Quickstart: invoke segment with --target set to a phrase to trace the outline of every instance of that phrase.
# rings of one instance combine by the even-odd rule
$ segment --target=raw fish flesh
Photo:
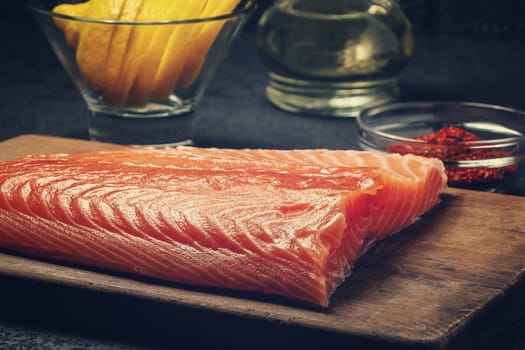
[[[28,157],[0,163],[0,247],[17,252],[191,285],[208,286],[270,294],[325,307],[329,305],[331,295],[350,273],[355,262],[373,243],[406,227],[438,203],[440,194],[447,184],[443,166],[439,160],[409,155],[383,155],[354,151],[308,150],[244,150],[186,147],[160,149],[123,147],[114,149],[77,154],[60,154]]]

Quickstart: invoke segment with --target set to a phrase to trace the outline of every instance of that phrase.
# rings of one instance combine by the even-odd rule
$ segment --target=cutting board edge
[[[29,263],[37,266],[37,270],[45,270],[49,268],[49,273],[20,271],[13,268],[0,270],[0,275],[8,276],[20,279],[84,290],[94,293],[116,295],[169,304],[176,306],[199,310],[204,310],[223,313],[238,317],[256,320],[274,322],[278,318],[280,323],[312,330],[324,332],[345,338],[415,347],[424,347],[430,349],[441,349],[454,337],[446,332],[429,337],[405,337],[377,335],[372,331],[368,333],[347,331],[336,329],[326,325],[320,325],[293,316],[285,317],[272,317],[272,308],[288,308],[297,309],[298,305],[285,305],[252,298],[246,299],[233,295],[229,295],[228,291],[217,294],[207,291],[205,287],[198,291],[189,286],[180,286],[161,281],[150,281],[139,276],[131,276],[121,273],[80,266],[71,266],[66,263],[45,260],[20,255],[14,252],[0,250],[0,260],[8,259],[17,263]],[[256,308],[266,308],[266,314],[259,313]],[[239,301],[245,303],[245,307],[239,307]],[[84,279],[79,276],[84,275]],[[308,311],[312,309],[303,309]]]

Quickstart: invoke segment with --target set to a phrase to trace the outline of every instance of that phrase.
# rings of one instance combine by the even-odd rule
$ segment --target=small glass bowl
[[[357,118],[359,136],[358,143],[363,150],[392,153],[409,153],[439,158],[443,161],[447,172],[449,186],[513,194],[525,194],[524,158],[525,154],[525,112],[500,106],[475,103],[447,102],[416,102],[412,103],[396,103],[373,108],[363,111]],[[444,144],[431,141],[418,139],[416,137],[433,133],[447,126],[457,127],[474,134],[481,139],[473,141],[461,141]]]
[[[90,112],[90,137],[95,140],[118,143],[145,145],[160,145],[185,143],[191,132],[191,119],[186,116],[195,109],[219,66],[257,5],[254,0],[224,1],[219,6],[202,9],[202,15],[195,10],[194,2],[176,2],[164,8],[151,7],[146,12],[159,18],[151,21],[142,18],[134,3],[122,3],[120,19],[100,19],[115,13],[117,7],[102,1],[95,4],[79,0],[29,0],[28,5],[31,13],[42,30],[61,63],[85,101]]]

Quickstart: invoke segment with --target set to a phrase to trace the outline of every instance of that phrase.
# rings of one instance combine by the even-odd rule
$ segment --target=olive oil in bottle
[[[396,2],[389,0],[277,0],[274,5],[265,11],[259,22],[257,37],[258,50],[270,69],[269,83],[267,87],[267,96],[272,103],[288,111],[337,116],[355,116],[363,109],[395,100],[398,96],[398,89],[397,77],[411,56],[413,43],[411,25]]]

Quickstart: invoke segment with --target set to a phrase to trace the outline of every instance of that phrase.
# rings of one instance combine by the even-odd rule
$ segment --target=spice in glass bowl
[[[451,187],[518,195],[525,195],[525,111],[494,105],[468,102],[426,101],[394,103],[368,109],[362,112],[357,118],[357,145],[363,150],[378,152],[386,152],[409,153],[441,159],[446,169]]]
[[[479,148],[472,142],[481,141],[481,137],[460,127],[452,125],[447,125],[431,133],[412,137],[417,140],[427,141],[423,144],[393,144],[388,147],[388,151],[403,154],[409,153],[424,156],[438,158],[446,163],[446,170],[449,185],[453,186],[475,188],[481,188],[494,185],[504,180],[506,176],[516,171],[518,167],[514,164],[500,166],[492,164],[480,164],[477,166],[463,166],[465,162],[482,161],[493,159],[503,159],[506,157],[512,157],[512,152],[505,150],[498,150],[484,146]]]

